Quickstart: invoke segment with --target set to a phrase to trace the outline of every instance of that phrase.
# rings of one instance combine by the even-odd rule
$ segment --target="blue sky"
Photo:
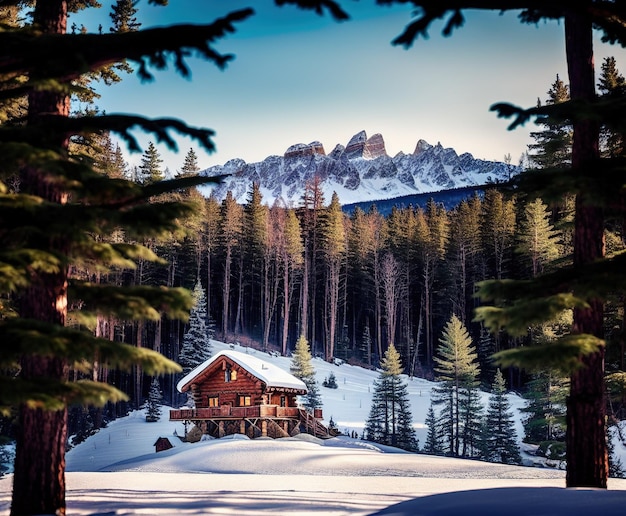
[[[507,123],[488,110],[493,103],[503,101],[523,106],[534,106],[539,96],[543,100],[557,73],[566,80],[563,25],[553,22],[533,26],[519,23],[515,13],[467,12],[467,23],[450,37],[441,36],[441,25],[432,26],[428,40],[420,39],[408,50],[390,44],[411,19],[411,10],[404,5],[392,8],[375,6],[373,0],[342,2],[352,19],[342,23],[291,7],[275,7],[272,1],[173,0],[167,8],[152,7],[144,0],[139,2],[139,19],[145,27],[182,23],[205,23],[240,7],[253,6],[257,15],[239,24],[239,31],[216,44],[220,51],[237,55],[224,72],[199,59],[190,59],[193,77],[188,81],[171,70],[155,73],[157,80],[143,85],[136,76],[128,76],[118,85],[102,88],[98,106],[108,112],[138,113],[151,117],[177,117],[192,125],[215,129],[217,152],[208,155],[193,142],[180,137],[178,155],[158,147],[167,167],[173,172],[180,168],[188,148],[196,149],[202,169],[238,157],[250,162],[259,161],[271,154],[283,154],[291,144],[320,141],[328,154],[338,143],[345,145],[358,131],[383,134],[389,155],[412,152],[418,139],[472,153],[477,158],[500,160],[509,153],[515,164],[526,149],[533,124],[508,132]],[[108,1],[102,9],[74,18],[96,32],[98,23],[109,29]],[[615,55],[619,68],[626,73],[626,51],[599,43],[596,47],[597,67],[605,56]],[[140,154],[127,157],[132,164],[140,161]]]

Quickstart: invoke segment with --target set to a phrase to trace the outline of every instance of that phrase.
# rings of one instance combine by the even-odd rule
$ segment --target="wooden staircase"
[[[337,432],[332,432],[317,418],[312,414],[304,409],[299,409],[299,418],[302,426],[304,426],[306,433],[324,439],[330,438],[338,435]]]

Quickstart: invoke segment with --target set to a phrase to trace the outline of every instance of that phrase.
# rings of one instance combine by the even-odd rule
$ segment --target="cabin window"
[[[250,406],[251,404],[251,396],[249,395],[240,395],[238,396],[239,406]]]
[[[282,395],[280,397],[280,406],[282,407],[286,407],[286,396]]]
[[[219,396],[209,396],[208,399],[208,403],[209,407],[218,407],[219,405]]]
[[[230,364],[228,364],[225,370],[225,376],[224,380],[226,383],[237,380],[237,371],[232,369]]]

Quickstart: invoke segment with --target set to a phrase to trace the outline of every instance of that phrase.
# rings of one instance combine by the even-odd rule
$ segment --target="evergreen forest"
[[[626,43],[624,2],[602,1],[540,3],[412,1],[415,16],[393,43],[408,47],[425,35],[433,22],[443,19],[446,36],[463,26],[465,8],[503,11],[517,9],[521,23],[563,19],[569,83],[558,77],[533,108],[525,109],[503,103],[491,107],[499,116],[513,118],[511,129],[533,119],[538,125],[525,160],[528,170],[507,185],[494,185],[451,208],[431,200],[423,206],[396,207],[384,216],[374,207],[345,214],[336,193],[325,199],[318,177],[307,183],[298,206],[281,206],[263,198],[258,185],[252,183],[245,203],[203,195],[196,152],[190,148],[179,171],[163,170],[157,146],[150,142],[138,167],[129,167],[117,142],[141,152],[132,131],[138,128],[175,150],[174,132],[188,137],[208,151],[214,150],[213,130],[191,127],[175,119],[98,113],[93,81],[111,84],[133,70],[145,81],[171,60],[180,75],[189,77],[187,58],[194,54],[223,69],[231,58],[212,46],[253,13],[251,9],[235,11],[209,24],[138,30],[135,1],[118,0],[109,16],[113,26],[91,32],[67,23],[70,13],[100,5],[92,0],[0,1],[2,63],[0,95],[1,200],[0,407],[6,432],[18,430],[11,514],[65,513],[64,456],[68,432],[93,427],[144,402],[183,403],[173,388],[184,367],[193,367],[196,332],[288,355],[302,338],[314,356],[397,371],[443,381],[438,403],[451,408],[444,453],[462,454],[481,445],[458,432],[480,430],[471,417],[476,387],[491,388],[495,398],[488,413],[506,412],[496,394],[536,386],[532,400],[544,408],[530,415],[538,439],[566,436],[568,487],[607,487],[607,423],[624,418],[624,155],[624,80],[614,59],[606,58],[596,73],[593,66],[593,28],[609,43]],[[445,356],[454,346],[466,348],[471,359],[460,389],[451,390]],[[349,17],[334,0],[276,0],[343,20]],[[384,429],[380,438],[411,442],[411,436]],[[493,453],[514,461],[504,442],[494,444]]]

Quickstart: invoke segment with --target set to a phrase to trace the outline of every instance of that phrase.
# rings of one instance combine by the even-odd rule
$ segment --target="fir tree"
[[[475,450],[477,441],[478,426],[477,399],[478,381],[480,370],[477,360],[477,353],[467,330],[459,318],[453,315],[444,328],[437,354],[434,359],[436,365],[435,370],[438,383],[433,389],[433,404],[441,406],[439,423],[442,429],[442,434],[445,438],[442,446],[447,454],[455,456],[467,455]]]
[[[111,6],[111,12],[109,15],[112,21],[111,32],[128,32],[137,31],[141,25],[137,20],[136,16],[137,11],[134,0],[118,0]]]
[[[563,442],[565,438],[565,422],[566,400],[568,391],[567,380],[557,372],[548,370],[534,372],[532,378],[527,384],[524,396],[528,401],[527,405],[521,410],[526,416],[523,422],[525,434],[524,441],[531,443],[539,444],[545,441],[556,441]]]
[[[308,390],[307,394],[301,397],[303,405],[308,411],[312,411],[317,408],[321,408],[322,402],[315,374],[315,370],[312,363],[312,357],[308,342],[305,337],[301,335],[296,342],[296,346],[291,359],[290,372],[296,377],[303,381]]]
[[[190,148],[186,155],[184,159],[183,165],[180,171],[180,175],[189,175],[194,174],[200,171],[200,168],[198,164],[198,159],[196,154],[193,148]]]
[[[483,440],[484,458],[488,461],[509,464],[520,464],[521,460],[519,448],[517,444],[517,437],[515,432],[513,416],[510,403],[506,396],[506,389],[504,379],[499,368],[494,380],[484,423],[484,433]]]
[[[149,142],[147,149],[143,153],[138,171],[137,181],[143,184],[149,185],[163,180],[165,176],[161,168],[163,161],[153,142]]]
[[[146,422],[158,422],[161,416],[162,394],[158,379],[157,377],[154,377],[151,383],[146,404]]]
[[[435,413],[432,400],[425,420],[425,425],[427,428],[427,435],[422,452],[427,454],[438,455],[442,455],[443,453],[440,440],[440,429],[438,423],[437,417]]]
[[[519,242],[517,250],[530,260],[533,277],[542,272],[546,265],[555,258],[559,256],[559,249],[557,241],[558,235],[549,220],[550,215],[547,206],[538,198],[533,201],[527,203],[524,207],[522,219],[519,225]]]
[[[504,329],[513,336],[523,335],[528,327],[540,321],[550,321],[561,310],[574,309],[572,333],[549,346],[527,346],[499,352],[496,357],[501,367],[513,366],[532,368],[539,364],[560,369],[570,375],[570,393],[567,412],[567,463],[566,486],[607,488],[608,460],[606,441],[604,303],[617,288],[623,290],[626,278],[623,255],[606,258],[604,242],[606,207],[620,205],[623,180],[614,171],[622,165],[613,159],[602,161],[600,153],[600,128],[602,124],[618,129],[623,126],[624,101],[618,97],[597,99],[594,66],[594,29],[601,33],[604,42],[626,44],[626,10],[623,2],[600,2],[588,1],[576,3],[562,2],[546,5],[531,1],[514,5],[503,0],[480,2],[413,0],[416,17],[394,42],[408,47],[420,36],[426,36],[433,22],[444,19],[444,33],[448,35],[464,25],[466,8],[496,11],[517,10],[522,23],[537,23],[543,20],[563,19],[568,70],[570,101],[526,109],[502,103],[491,106],[499,115],[513,118],[511,129],[534,119],[542,122],[555,120],[561,125],[572,124],[571,166],[539,171],[527,171],[516,178],[517,186],[526,191],[540,192],[545,200],[561,198],[566,191],[576,196],[574,215],[573,261],[571,267],[544,274],[531,281],[517,282],[511,280],[483,282],[477,294],[485,305],[479,307],[476,317],[495,333]]]
[[[184,334],[182,347],[178,361],[183,368],[183,375],[187,375],[190,371],[210,358],[211,354],[211,330],[207,325],[206,298],[203,288],[199,280],[197,281],[193,290],[194,306],[191,310],[189,320],[189,328]]]
[[[615,58],[611,56],[605,58],[601,66],[601,71],[598,84],[598,88],[601,94],[608,97],[623,97],[626,93],[626,80],[618,70]],[[607,157],[616,157],[623,156],[624,150],[624,130],[620,129],[614,130],[607,126],[603,126],[600,135],[603,155]]]
[[[215,27],[204,26],[205,37],[196,36],[190,46],[188,34],[170,34],[178,42],[163,49],[162,42],[144,40],[140,50],[127,39],[138,34],[66,34],[68,1],[52,0],[35,2],[30,19],[37,29],[28,26],[14,33],[3,25],[1,50],[12,48],[9,67],[4,69],[2,89],[4,98],[29,98],[28,115],[20,120],[20,131],[7,132],[2,139],[3,182],[8,174],[19,173],[21,190],[15,195],[2,186],[2,249],[5,266],[0,283],[4,299],[11,299],[15,317],[1,320],[2,357],[0,408],[5,411],[17,406],[19,426],[13,484],[12,514],[65,514],[65,455],[68,403],[98,404],[128,399],[120,390],[99,380],[94,359],[112,369],[140,365],[147,374],[176,372],[180,368],[155,352],[100,338],[87,331],[98,315],[105,314],[128,321],[146,319],[159,320],[162,313],[178,319],[187,317],[191,298],[181,289],[120,287],[86,282],[72,273],[87,263],[101,274],[109,270],[132,267],[138,259],[158,260],[148,249],[135,244],[101,241],[121,227],[129,239],[156,238],[173,230],[191,207],[176,202],[148,203],[153,196],[172,188],[184,188],[203,182],[199,180],[171,183],[149,191],[119,179],[114,181],[90,167],[89,163],[73,153],[69,143],[72,138],[112,130],[137,148],[137,143],[129,131],[133,126],[155,131],[170,144],[174,144],[168,132],[174,127],[183,134],[191,134],[211,148],[210,131],[192,129],[177,121],[147,122],[144,118],[122,115],[70,116],[70,81],[80,82],[87,70],[96,70],[132,55],[153,63],[151,56],[169,54],[173,48],[196,48],[211,60],[217,55],[207,51],[206,42],[216,36]],[[77,365],[90,380],[70,381],[71,366]],[[83,310],[70,315],[69,308],[81,305]],[[72,8],[84,8],[84,3],[72,1]],[[6,78],[21,77],[18,83]],[[19,376],[12,370],[19,364]]]
[[[534,144],[529,145],[529,157],[533,165],[542,168],[552,168],[565,165],[571,163],[572,131],[572,127],[568,125],[564,125],[562,121],[548,118],[541,124],[545,127],[543,131],[535,132],[531,132],[531,137],[535,140]],[[558,74],[548,93],[547,105],[554,105],[569,101],[569,87],[563,83]],[[538,106],[542,105],[538,100]]]
[[[401,379],[402,370],[399,354],[391,343],[382,360],[382,370],[378,378],[374,383],[374,391],[372,397],[372,404],[368,419],[365,425],[365,438],[371,441],[396,447],[411,451],[417,451],[418,444],[412,424],[412,416],[409,405],[407,384]]]

